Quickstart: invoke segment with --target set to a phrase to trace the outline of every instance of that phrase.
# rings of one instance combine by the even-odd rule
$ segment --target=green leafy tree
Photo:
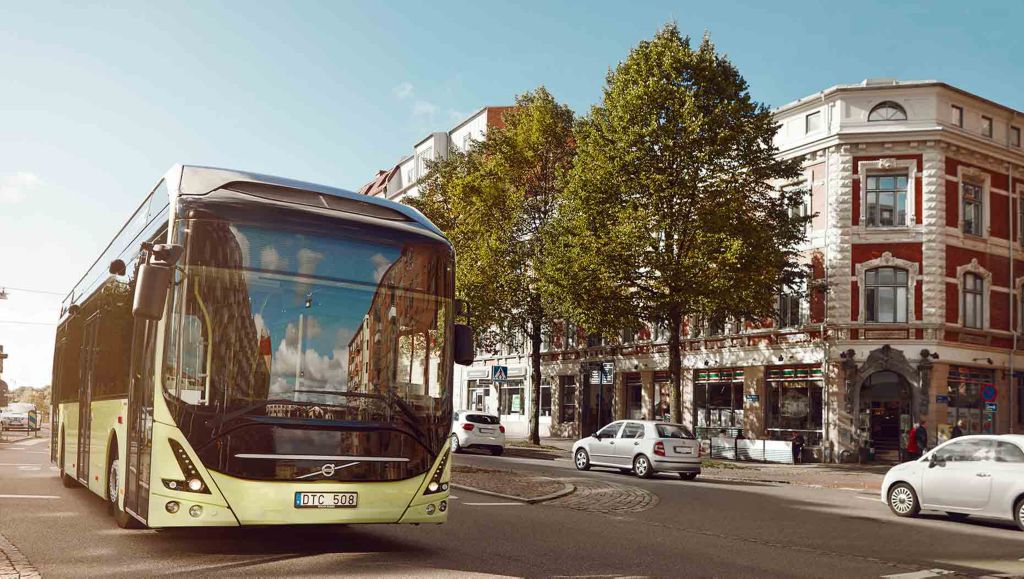
[[[555,308],[590,329],[608,334],[642,320],[668,324],[671,380],[671,414],[674,421],[681,421],[681,326],[686,317],[710,320],[761,318],[773,315],[776,294],[801,276],[796,263],[796,246],[805,239],[806,218],[793,215],[792,208],[803,199],[801,192],[779,189],[779,183],[799,177],[800,161],[779,159],[773,140],[778,128],[770,110],[750,98],[747,84],[734,65],[717,51],[707,36],[695,49],[674,24],[667,24],[650,40],[639,43],[624,61],[608,73],[602,101],[579,124],[576,133],[578,152],[564,206],[555,225],[561,245],[543,263],[544,295],[555,298]]]
[[[470,302],[480,345],[489,349],[500,343],[518,346],[524,335],[529,343],[532,370],[529,438],[539,444],[540,356],[543,329],[551,324],[553,316],[545,304],[553,302],[543,294],[537,275],[540,262],[554,247],[551,225],[557,213],[575,154],[573,135],[575,115],[568,107],[557,102],[543,86],[516,98],[515,106],[504,114],[504,127],[491,127],[485,140],[472,143],[464,153],[453,149],[445,159],[430,163],[418,197],[407,200],[442,229],[454,245],[457,254],[456,285],[458,296]]]

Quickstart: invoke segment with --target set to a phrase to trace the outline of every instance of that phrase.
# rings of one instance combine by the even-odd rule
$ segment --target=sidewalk
[[[704,459],[701,477],[710,479],[791,484],[812,487],[870,491],[880,490],[882,480],[891,465],[822,464],[814,463],[794,465],[772,464],[714,459]],[[553,458],[571,459],[570,452],[575,439],[559,438],[543,438],[539,447],[528,444],[525,439],[510,440],[507,452],[511,456],[518,456],[522,452],[549,455]]]

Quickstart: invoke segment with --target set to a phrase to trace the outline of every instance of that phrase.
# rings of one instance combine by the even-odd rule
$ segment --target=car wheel
[[[66,488],[74,488],[80,486],[75,478],[68,475],[65,469],[66,461],[66,445],[63,431],[61,434],[61,440],[59,470],[62,485]]]
[[[589,456],[586,450],[581,448],[576,451],[574,458],[574,464],[578,470],[585,471],[590,469],[590,463]]]
[[[1015,520],[1018,526],[1022,530],[1024,530],[1024,498],[1021,498],[1016,504],[1014,508],[1015,516]]]
[[[696,479],[698,475],[697,473],[679,473],[680,478],[684,480],[691,481]]]
[[[970,515],[963,513],[947,512],[947,517],[954,521],[965,521]]]
[[[494,456],[498,456],[502,455],[503,451],[503,447],[498,446],[491,448],[491,454]]]
[[[462,450],[456,433],[452,433],[451,438],[451,447],[453,453],[460,453]]]
[[[888,504],[892,512],[900,517],[912,517],[917,515],[920,511],[920,507],[916,493],[910,485],[906,483],[897,483],[891,487],[888,493]]]
[[[649,459],[645,455],[641,454],[635,457],[633,463],[633,470],[639,478],[649,478],[653,475],[654,471]]]

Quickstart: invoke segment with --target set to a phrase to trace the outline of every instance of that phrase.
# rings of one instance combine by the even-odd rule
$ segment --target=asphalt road
[[[686,482],[667,477],[644,481],[613,471],[576,472],[570,462],[458,455],[456,463],[521,470],[561,478],[578,478],[583,485],[619,485],[657,496],[655,506],[639,512],[588,512],[578,503],[526,505],[457,490],[446,526],[367,526],[123,531],[115,526],[100,498],[83,489],[63,489],[49,463],[45,439],[0,444],[0,548],[8,542],[45,577],[193,575],[267,576],[272,575],[437,576],[575,576],[866,577],[899,576],[923,578],[950,571],[972,576],[1024,573],[1024,534],[1009,524],[978,521],[955,523],[937,515],[907,521],[894,519],[873,494],[780,485],[708,481]]]

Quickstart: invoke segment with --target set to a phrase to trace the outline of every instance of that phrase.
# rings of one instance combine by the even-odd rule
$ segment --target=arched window
[[[908,270],[892,267],[880,267],[865,271],[865,310],[868,322],[887,323],[906,323],[908,307]]]
[[[982,277],[974,273],[964,273],[962,302],[963,312],[963,323],[964,327],[974,328],[983,329],[984,296],[984,281]]]
[[[868,122],[881,121],[896,121],[907,120],[907,115],[905,109],[900,105],[892,101],[885,101],[873,107],[868,116]]]

